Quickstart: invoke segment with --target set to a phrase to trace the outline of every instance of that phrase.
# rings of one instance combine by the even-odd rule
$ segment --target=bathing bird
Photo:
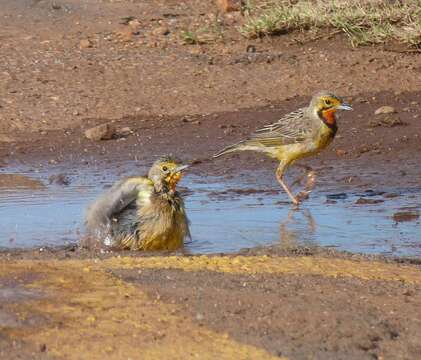
[[[185,238],[190,236],[189,221],[187,217],[183,200],[181,196],[176,190],[177,184],[181,178],[183,172],[188,166],[182,165],[175,159],[168,155],[157,160],[150,169],[147,177],[130,177],[117,182],[88,207],[86,218],[86,225],[89,235],[101,240],[104,244],[113,248],[133,250],[174,250],[183,246]]]
[[[322,91],[313,96],[309,105],[287,114],[276,122],[258,129],[248,138],[225,148],[214,155],[215,158],[237,151],[255,151],[263,153],[272,158],[276,159],[280,162],[276,172],[276,178],[291,200],[296,206],[309,195],[314,185],[315,175],[313,171],[308,172],[307,189],[294,196],[283,178],[288,166],[297,160],[308,156],[315,155],[331,143],[337,132],[336,110],[352,110],[352,107],[337,96],[327,91]]]

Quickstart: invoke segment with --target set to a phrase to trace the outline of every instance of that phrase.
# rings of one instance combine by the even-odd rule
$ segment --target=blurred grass
[[[246,23],[239,29],[243,35],[250,38],[287,33],[294,31],[315,31],[328,30],[344,32],[349,38],[352,46],[383,43],[390,40],[394,40],[412,47],[421,47],[421,0],[391,0],[387,1],[373,0],[338,0],[334,1],[304,0],[289,1],[281,0],[270,0],[256,1],[248,0],[246,4]]]

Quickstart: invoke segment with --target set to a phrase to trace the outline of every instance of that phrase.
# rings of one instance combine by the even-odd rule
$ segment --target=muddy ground
[[[273,177],[275,162],[249,153],[211,161],[210,156],[220,148],[308,102],[313,92],[327,88],[346,98],[355,108],[340,118],[338,135],[331,147],[316,158],[304,162],[318,171],[318,186],[340,192],[347,189],[420,188],[421,134],[421,55],[388,46],[352,49],[343,35],[326,36],[314,41],[305,34],[290,34],[274,38],[251,40],[242,38],[235,29],[243,21],[240,14],[219,15],[211,1],[53,1],[3,1],[0,10],[0,166],[4,173],[15,164],[25,164],[34,169],[59,164],[80,167],[80,174],[93,165],[114,164],[115,172],[120,175],[119,161],[135,160],[139,165],[132,173],[143,172],[157,156],[173,152],[194,165],[191,171],[206,176],[241,179],[243,172],[264,168],[263,176]],[[414,359],[421,358],[421,321],[418,310],[421,304],[421,273],[416,259],[403,265],[399,261],[308,249],[280,251],[277,247],[251,250],[232,256],[200,257],[179,256],[179,260],[165,254],[137,258],[131,254],[96,254],[72,248],[47,251],[11,251],[1,253],[0,353],[10,359],[55,358],[148,358],[259,359],[282,357],[293,359]],[[218,15],[223,36],[201,45],[183,45],[182,30],[214,25]],[[123,138],[97,142],[86,139],[83,132],[94,125],[111,122],[116,128],[130,127],[133,133]],[[385,105],[393,106],[396,113],[374,116],[375,109]],[[123,23],[128,15],[140,21],[134,30]],[[246,52],[251,44],[257,52]]]

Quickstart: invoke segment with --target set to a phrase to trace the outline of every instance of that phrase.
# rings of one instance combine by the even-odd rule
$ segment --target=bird
[[[175,250],[183,246],[185,238],[190,237],[189,223],[183,199],[176,187],[188,165],[183,165],[177,160],[171,156],[164,156],[155,161],[151,167],[146,177],[129,177],[116,182],[113,186],[100,196],[88,207],[85,224],[87,229],[88,236],[101,240],[103,245],[114,248],[125,250]]]
[[[287,114],[274,123],[264,126],[257,130],[246,139],[227,147],[215,154],[214,158],[237,151],[254,151],[262,153],[279,161],[279,165],[276,171],[276,178],[291,200],[293,204],[297,205],[310,194],[315,181],[314,171],[308,172],[307,191],[303,191],[295,196],[283,178],[288,167],[297,160],[317,154],[331,143],[335,136],[338,128],[335,113],[339,110],[352,110],[352,107],[341,98],[328,91],[321,91],[313,96],[309,105]]]

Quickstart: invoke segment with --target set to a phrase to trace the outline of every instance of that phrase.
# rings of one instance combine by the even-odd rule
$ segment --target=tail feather
[[[240,150],[239,146],[243,144],[243,142],[239,142],[239,143],[234,144],[226,147],[212,156],[215,158],[217,158],[223,155],[234,152]]]

